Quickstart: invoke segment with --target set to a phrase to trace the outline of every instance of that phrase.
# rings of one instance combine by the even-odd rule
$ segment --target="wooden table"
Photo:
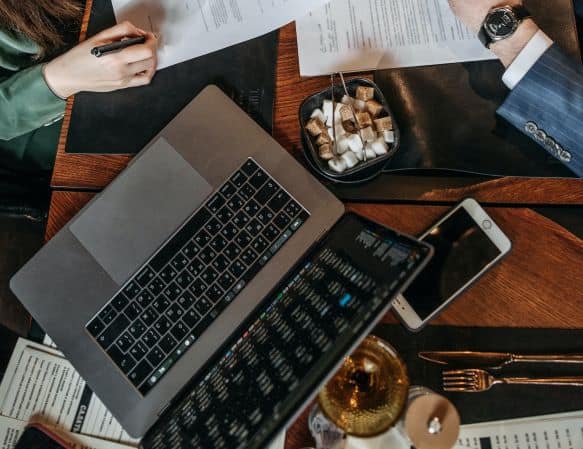
[[[451,306],[435,323],[444,325],[573,328],[583,328],[583,241],[562,227],[528,207],[538,205],[583,205],[583,180],[506,178],[484,182],[468,186],[457,184],[444,188],[433,188],[431,178],[423,180],[398,176],[387,178],[387,182],[407,186],[397,198],[398,204],[347,204],[348,208],[387,225],[411,234],[418,234],[449,209],[450,205],[469,195],[489,205],[488,211],[513,241],[513,249],[510,255]],[[46,238],[50,238],[100,190],[108,184],[129,162],[131,156],[109,155],[105,156],[70,154],[64,152],[66,135],[72,102],[67,111],[52,181],[53,192]],[[296,116],[300,101],[308,94],[326,86],[327,78],[303,79],[299,77],[294,25],[281,29],[277,73],[274,137],[287,149],[299,159],[300,137]],[[306,425],[306,412],[288,431],[286,449],[298,449],[312,444]],[[395,322],[395,318],[390,314],[383,319],[387,322]]]
[[[552,221],[527,208],[517,207],[488,207],[488,211],[513,242],[512,252],[503,262],[488,273],[471,289],[461,297],[436,320],[436,324],[467,326],[534,327],[555,328],[583,328],[583,241]],[[348,208],[401,231],[417,235],[448,210],[448,206],[349,204]],[[55,191],[53,195],[46,238],[51,238],[67,221],[93,197],[94,193],[74,191]],[[289,431],[286,449],[298,449],[311,444],[306,424],[306,412]],[[395,323],[394,315],[390,314],[384,318],[384,322]]]

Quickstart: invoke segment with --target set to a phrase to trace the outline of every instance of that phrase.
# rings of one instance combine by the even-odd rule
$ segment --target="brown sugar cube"
[[[358,86],[356,90],[356,98],[359,100],[365,101],[365,102],[373,99],[374,97],[374,88],[365,86]]]
[[[377,138],[377,134],[376,133],[371,126],[370,126],[361,130],[361,135],[362,139],[366,142],[372,142]]]
[[[325,160],[329,160],[333,158],[334,156],[331,149],[331,145],[329,144],[324,144],[319,147],[319,155],[321,159]]]
[[[340,113],[342,122],[353,120],[353,113],[350,106],[344,106],[340,109]]]
[[[318,137],[316,140],[316,144],[319,146],[326,145],[324,144],[328,144],[332,141],[331,140],[327,132],[322,132]]]
[[[368,111],[373,118],[374,118],[378,117],[383,110],[384,109],[382,105],[378,102],[374,100],[370,100],[366,102],[366,106]]]
[[[325,126],[319,118],[311,118],[306,125],[306,129],[310,135],[314,137],[319,136],[326,128]]]
[[[360,128],[365,128],[373,125],[372,119],[369,113],[367,112],[359,112],[356,114],[357,122]]]
[[[375,127],[377,131],[377,132],[381,133],[387,130],[392,130],[393,126],[391,117],[385,117],[374,120]]]
[[[347,133],[354,134],[356,133],[358,129],[352,120],[346,120],[348,121],[343,121],[342,125],[344,129]]]

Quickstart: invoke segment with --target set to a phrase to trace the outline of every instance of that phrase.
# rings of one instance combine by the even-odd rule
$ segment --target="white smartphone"
[[[408,330],[417,331],[421,329],[482,275],[503,258],[511,250],[511,243],[509,239],[474,199],[465,199],[419,238],[435,247],[435,252],[433,257],[404,293],[395,299],[393,308]]]

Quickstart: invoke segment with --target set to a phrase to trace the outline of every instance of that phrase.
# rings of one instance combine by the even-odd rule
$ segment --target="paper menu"
[[[17,342],[0,387],[0,415],[25,422],[34,420],[63,430],[136,446],[139,441],[129,436],[97,397],[87,386],[85,382],[58,350],[20,338]]]
[[[475,424],[461,426],[458,442],[453,449],[583,449],[583,411],[572,412]],[[346,449],[410,449],[411,445],[404,437],[397,427],[393,427],[386,433],[377,437],[362,439],[349,436],[346,442]]]
[[[340,71],[344,72],[417,66],[491,59],[495,59],[494,55],[482,46],[477,37],[462,24],[452,13],[447,0],[333,0],[320,8],[316,9],[296,22],[300,68],[301,75],[308,76],[322,75]]]
[[[109,441],[83,435],[70,435],[72,434],[63,435],[57,429],[53,431],[58,434],[75,449],[132,449],[133,447]],[[28,424],[27,422],[6,417],[0,416],[0,449],[12,449],[16,444],[20,436]]]
[[[583,449],[583,411],[565,413],[528,418],[491,422],[462,426],[458,443],[453,449]]]
[[[129,20],[137,26],[158,35],[160,40],[158,57],[160,69],[260,36],[278,28],[308,13],[310,9],[324,4],[325,0],[111,0],[118,23],[124,20]]]
[[[17,342],[0,386],[0,449],[12,449],[22,431],[30,421],[39,422],[54,428],[67,440],[78,444],[74,449],[130,449],[137,446],[139,441],[130,437],[78,374],[58,350],[51,339],[46,335],[43,345],[21,338]],[[285,442],[285,432],[282,432],[267,449],[283,449]]]

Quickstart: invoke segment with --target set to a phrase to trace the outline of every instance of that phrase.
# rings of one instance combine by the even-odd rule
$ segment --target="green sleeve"
[[[51,91],[44,79],[41,65],[37,65],[18,72],[0,80],[0,140],[10,140],[52,123],[60,119],[64,112],[66,102]]]

